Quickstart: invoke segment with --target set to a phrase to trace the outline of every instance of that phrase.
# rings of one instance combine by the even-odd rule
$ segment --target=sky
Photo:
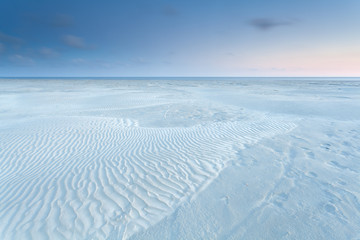
[[[112,77],[145,76],[299,76],[360,76],[360,0],[205,0],[78,0],[1,0],[0,7],[0,77]]]

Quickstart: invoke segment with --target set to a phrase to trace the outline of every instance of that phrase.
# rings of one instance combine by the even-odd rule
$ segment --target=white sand
[[[0,239],[119,239],[131,237],[135,239],[276,239],[282,238],[299,239],[356,239],[360,230],[360,110],[360,83],[356,81],[266,81],[173,81],[29,80],[1,80],[0,106]]]

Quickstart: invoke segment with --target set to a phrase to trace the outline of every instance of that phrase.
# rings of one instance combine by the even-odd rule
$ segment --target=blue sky
[[[2,0],[0,4],[0,77],[33,76],[75,76],[102,76],[106,77],[127,76],[360,76],[360,0],[256,0],[250,1],[236,0],[209,0],[205,1],[185,0],[162,1],[138,0],[126,1],[64,0],[60,1],[36,0]]]

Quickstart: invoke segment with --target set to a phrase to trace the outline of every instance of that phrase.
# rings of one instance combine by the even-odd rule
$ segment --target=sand
[[[193,79],[173,80],[74,80],[64,79],[40,80],[2,79],[1,84],[0,108],[0,239],[250,239],[356,239],[360,230],[360,177],[360,110],[360,82],[331,79],[323,80],[310,79],[302,80],[199,80]]]

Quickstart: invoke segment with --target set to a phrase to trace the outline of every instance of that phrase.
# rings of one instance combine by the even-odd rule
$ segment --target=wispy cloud
[[[121,62],[117,61],[108,61],[101,59],[85,59],[80,57],[78,58],[74,58],[70,60],[70,63],[77,66],[88,67],[94,69],[111,69],[115,67],[118,67],[123,65]]]
[[[168,6],[163,7],[162,12],[163,15],[168,16],[175,16],[179,14],[179,11],[174,7],[170,5],[166,5]]]
[[[28,13],[23,15],[25,19],[26,23],[28,23],[33,26],[41,26],[55,28],[64,28],[73,26],[74,24],[72,16],[65,14],[60,13],[49,15],[48,15]]]
[[[42,47],[39,51],[39,52],[41,55],[42,56],[47,58],[51,58],[56,57],[60,54],[58,52],[51,48],[46,47]]]
[[[24,41],[20,38],[13,36],[0,32],[0,41],[7,43],[9,43],[15,45],[19,45],[23,43]]]
[[[81,58],[74,58],[76,59],[72,59],[71,62],[78,65],[87,63],[87,61],[85,59]]]
[[[279,26],[283,26],[290,25],[294,24],[294,21],[287,20],[287,21],[280,20],[268,18],[255,18],[257,19],[252,19],[252,20],[248,22],[248,24],[260,30],[264,30],[263,31],[271,29]]]
[[[73,24],[73,19],[70,15],[62,14],[56,14],[52,19],[50,22],[50,25],[54,27],[71,27]]]
[[[79,37],[72,35],[64,35],[62,38],[63,42],[67,45],[74,48],[84,49],[88,48],[84,41],[81,37]]]
[[[5,49],[4,44],[0,43],[0,55],[3,51],[4,52]]]
[[[235,53],[231,52],[226,52],[225,55],[230,57],[234,57],[237,55]]]
[[[21,66],[31,66],[35,64],[34,60],[28,57],[22,55],[16,54],[15,55],[11,55],[9,58],[10,61],[15,64]]]
[[[131,62],[136,65],[140,65],[149,64],[150,62],[141,57],[138,57],[131,59]]]

